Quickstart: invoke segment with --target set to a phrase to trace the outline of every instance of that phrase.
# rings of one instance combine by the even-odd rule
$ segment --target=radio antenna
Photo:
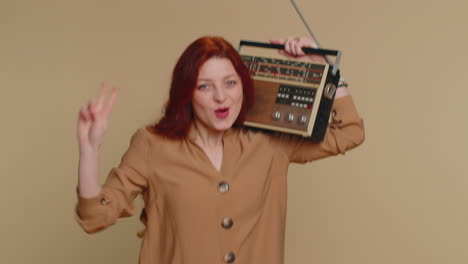
[[[291,0],[291,2],[295,9],[309,33],[317,45],[318,48],[320,48],[320,45],[318,40],[313,32],[310,27],[308,23],[305,19],[295,1],[296,0]]]
[[[310,27],[308,23],[305,19],[303,15],[295,1],[296,0],[291,0],[291,2],[295,9],[302,21],[310,35],[317,45],[318,48],[320,48],[320,44],[318,40],[313,32]],[[334,63],[339,66],[339,62],[340,56],[337,56],[337,61]],[[327,56],[325,56],[325,58],[328,64],[330,64],[330,62]],[[333,71],[336,72],[336,68],[334,67]]]

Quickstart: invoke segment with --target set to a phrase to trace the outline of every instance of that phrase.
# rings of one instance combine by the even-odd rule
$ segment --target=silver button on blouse
[[[218,191],[222,193],[224,193],[228,191],[229,191],[229,184],[227,182],[223,181],[219,183],[218,186]]]
[[[221,226],[225,229],[230,229],[233,225],[233,221],[231,217],[225,217],[221,223]]]
[[[105,205],[109,204],[109,200],[106,198],[104,197],[100,199],[100,203],[101,205]]]
[[[233,263],[235,260],[235,254],[232,252],[228,252],[224,257],[224,262],[227,263]]]

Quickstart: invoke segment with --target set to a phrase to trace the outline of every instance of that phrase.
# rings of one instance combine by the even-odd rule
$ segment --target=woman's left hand
[[[301,38],[288,37],[287,39],[271,39],[269,43],[284,45],[286,49],[277,51],[286,57],[295,59],[303,61],[318,63],[326,63],[326,59],[323,55],[311,54],[305,54],[302,48],[306,47],[309,48],[318,48],[317,44],[311,39],[303,37]]]

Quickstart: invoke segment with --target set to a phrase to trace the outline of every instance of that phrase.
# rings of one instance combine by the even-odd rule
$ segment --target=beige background
[[[344,155],[302,166],[292,165],[289,176],[289,204],[285,263],[356,264],[468,263],[468,160],[466,152],[468,148],[466,106],[468,94],[466,60],[468,9],[467,1],[395,0],[315,1],[297,0],[323,47],[343,50],[342,71],[350,83],[353,96],[365,121],[367,138],[363,146]],[[40,1],[0,0],[0,110],[1,130],[0,173],[2,181],[0,195],[0,263],[137,263],[139,240],[135,234],[142,227],[136,217],[120,220],[118,224],[96,235],[86,235],[75,222],[73,214],[77,165],[77,147],[75,139],[75,123],[79,107],[98,93],[100,81],[107,81],[121,88],[102,155],[102,177],[118,162],[134,130],[159,116],[167,95],[170,72],[181,51],[194,39],[205,34],[222,35],[236,45],[240,39],[263,41],[273,37],[308,35],[288,0],[110,1]]]

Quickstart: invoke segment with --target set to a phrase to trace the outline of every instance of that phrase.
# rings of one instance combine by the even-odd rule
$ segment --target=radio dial
[[[279,120],[281,117],[281,113],[279,111],[275,111],[272,115],[272,118],[275,120]]]
[[[293,122],[295,117],[294,114],[290,113],[288,115],[287,121],[288,119],[288,122]]]
[[[307,121],[307,117],[305,115],[301,115],[299,119],[300,124],[305,125]]]

